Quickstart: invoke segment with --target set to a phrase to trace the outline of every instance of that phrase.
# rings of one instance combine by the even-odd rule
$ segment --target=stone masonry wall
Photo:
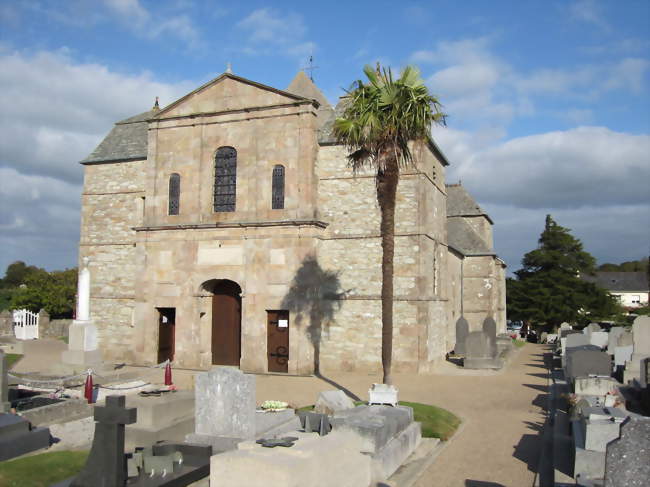
[[[381,370],[381,239],[379,231],[380,214],[376,200],[374,173],[368,168],[355,174],[347,167],[344,148],[335,146],[320,147],[317,169],[319,180],[318,202],[319,216],[329,224],[318,247],[319,260],[324,269],[337,273],[345,296],[340,301],[340,307],[324,332],[320,351],[323,370]],[[400,179],[397,198],[395,239],[393,364],[396,372],[425,372],[445,356],[446,340],[448,287],[442,283],[447,282],[446,213],[444,186],[444,169],[427,150],[419,152],[420,158],[417,167],[405,170]]]
[[[110,361],[125,361],[132,358],[134,290],[136,271],[135,259],[136,255],[134,227],[142,223],[145,161],[84,165],[84,188],[82,196],[81,232],[79,258],[88,257],[91,276],[91,317],[97,327],[100,346],[104,359]]]

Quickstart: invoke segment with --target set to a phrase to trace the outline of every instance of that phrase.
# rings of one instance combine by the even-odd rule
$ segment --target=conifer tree
[[[538,248],[527,253],[522,260],[523,268],[515,272],[517,279],[507,279],[507,296],[508,318],[518,320],[526,320],[539,325],[557,326],[564,321],[577,323],[604,319],[618,312],[619,308],[615,300],[604,289],[580,279],[580,274],[593,274],[595,267],[595,259],[584,250],[581,242],[570,234],[570,230],[557,224],[550,215],[547,215],[544,230],[540,236]]]

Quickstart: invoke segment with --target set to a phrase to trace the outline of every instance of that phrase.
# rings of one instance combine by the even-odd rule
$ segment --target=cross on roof
[[[310,55],[309,60],[309,64],[308,66],[303,68],[304,71],[308,73],[311,81],[314,82],[313,76],[313,72],[314,70],[319,68],[318,66],[314,66],[313,63],[313,55]]]

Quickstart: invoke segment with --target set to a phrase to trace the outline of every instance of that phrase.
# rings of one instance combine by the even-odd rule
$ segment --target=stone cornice
[[[239,222],[235,221],[229,222],[200,223],[188,224],[171,224],[133,227],[132,229],[137,232],[148,231],[198,230],[221,228],[235,228],[258,227],[281,227],[304,226],[310,226],[325,229],[329,224],[319,220],[283,220],[281,221],[245,221]]]

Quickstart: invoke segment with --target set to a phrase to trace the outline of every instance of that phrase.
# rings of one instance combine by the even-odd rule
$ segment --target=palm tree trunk
[[[382,350],[383,384],[392,385],[392,377],[391,373],[392,361],[393,327],[393,302],[394,288],[393,284],[394,272],[394,239],[396,192],[399,179],[399,172],[396,160],[388,160],[383,172],[377,172],[377,196],[381,214],[382,260],[382,286],[381,290],[382,308]]]

